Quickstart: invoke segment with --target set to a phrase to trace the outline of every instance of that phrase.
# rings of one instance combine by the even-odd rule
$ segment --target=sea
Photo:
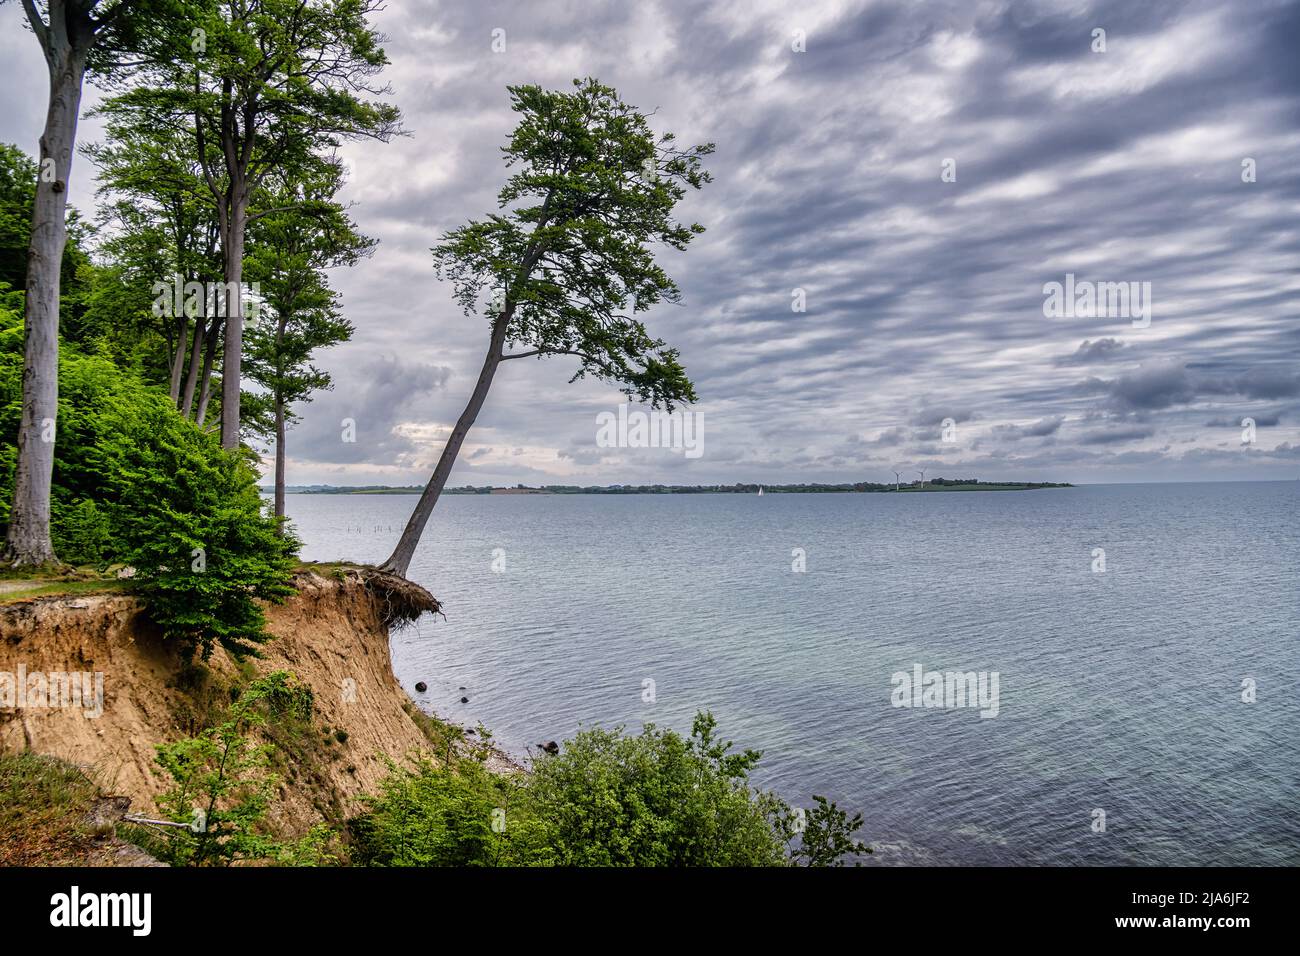
[[[995,492],[732,495],[446,495],[438,503],[408,574],[442,601],[445,617],[427,616],[391,635],[394,672],[420,707],[461,724],[487,727],[498,745],[521,758],[540,755],[536,745],[598,725],[638,732],[647,723],[688,733],[696,712],[711,711],[724,738],[763,754],[751,782],[805,808],[820,794],[865,819],[859,836],[875,848],[868,865],[1297,865],[1300,859],[1300,481],[1105,485]],[[417,499],[408,495],[290,494],[286,507],[308,560],[382,561],[389,554]]]

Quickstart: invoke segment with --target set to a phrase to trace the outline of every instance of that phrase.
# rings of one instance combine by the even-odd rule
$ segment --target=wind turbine
[[[900,490],[901,482],[901,473],[896,470],[892,472],[896,475],[896,491]]]
[[[917,471],[920,477],[920,487],[924,489],[925,481],[925,471],[926,470],[922,469]]]

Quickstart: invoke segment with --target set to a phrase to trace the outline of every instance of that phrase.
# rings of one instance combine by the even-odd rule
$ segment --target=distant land
[[[1051,488],[1074,487],[1068,483],[1034,482],[987,482],[972,478],[950,479],[939,477],[920,482],[900,483],[789,484],[763,485],[755,483],[741,483],[729,485],[617,485],[595,486],[560,485],[499,487],[487,486],[464,486],[444,489],[443,494],[456,495],[521,494],[757,494],[761,488],[765,494],[781,494],[1000,491],[1019,491]],[[286,487],[286,493],[294,494],[414,495],[423,492],[423,486],[351,486],[309,485]],[[262,488],[267,494],[272,489]]]

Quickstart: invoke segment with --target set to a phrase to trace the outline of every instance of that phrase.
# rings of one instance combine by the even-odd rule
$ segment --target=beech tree
[[[195,156],[218,215],[226,289],[242,287],[247,225],[272,210],[253,205],[268,177],[315,156],[329,155],[343,140],[369,138],[385,141],[400,131],[398,108],[374,99],[390,91],[373,80],[388,62],[381,45],[383,38],[368,26],[368,17],[382,6],[380,0],[179,0],[185,13],[152,41],[139,85],[117,96],[104,107],[106,114],[134,114],[137,123],[161,128],[183,122],[193,123]],[[221,434],[224,448],[239,445],[244,320],[242,295],[231,295],[226,305],[222,361]]]
[[[216,212],[194,156],[193,123],[162,129],[138,126],[133,116],[115,115],[106,124],[106,142],[84,149],[99,167],[100,196],[112,199],[101,211],[100,220],[116,229],[103,246],[119,267],[124,281],[149,291],[152,306],[146,320],[166,346],[165,355],[154,359],[165,366],[171,399],[186,417],[191,417],[195,396],[206,394],[222,318],[217,295],[206,294],[221,280],[220,235]],[[158,295],[158,288],[172,289],[179,284],[175,294]]]
[[[316,174],[296,174],[267,202],[281,210],[258,221],[251,231],[249,274],[257,283],[263,300],[257,322],[249,327],[248,378],[266,388],[269,395],[276,452],[274,474],[274,515],[284,518],[285,470],[287,428],[296,418],[294,404],[310,400],[313,392],[332,388],[331,376],[311,363],[316,350],[350,340],[354,327],[341,313],[338,294],[330,287],[324,270],[352,265],[372,252],[376,241],[358,233],[345,208],[332,199],[343,184],[342,165],[332,161],[321,165]]]
[[[447,480],[465,438],[481,410],[499,365],[504,361],[555,356],[577,357],[579,366],[570,381],[590,375],[618,385],[628,395],[670,411],[677,403],[695,401],[695,393],[675,350],[651,336],[636,314],[662,301],[678,302],[680,290],[655,260],[654,245],[683,250],[703,226],[679,222],[672,213],[689,188],[698,189],[711,178],[701,164],[712,143],[679,150],[671,132],[656,137],[645,114],[623,101],[615,90],[591,78],[574,81],[572,92],[548,91],[532,85],[508,87],[514,110],[522,117],[503,151],[507,168],[515,169],[498,195],[500,211],[445,234],[432,251],[438,275],[452,282],[456,298],[468,317],[478,312],[480,298],[488,297],[489,342],[482,368],[468,403],[447,440],[434,472],[384,569],[405,575],[420,537]]]
[[[26,280],[22,416],[19,428],[14,493],[3,560],[14,565],[39,565],[56,562],[50,534],[50,503],[58,397],[60,272],[67,236],[65,216],[83,84],[97,46],[102,55],[130,45],[132,0],[22,0],[23,11],[42,51],[48,69],[49,89],[47,112],[40,143],[36,192],[31,223]]]
[[[0,143],[0,283],[16,291],[25,291],[28,267],[32,219],[40,167],[17,145]],[[64,337],[84,337],[85,330],[77,326],[84,318],[84,310],[93,286],[84,270],[91,262],[88,251],[92,230],[76,208],[68,204],[65,215],[66,238],[60,270],[59,324]]]

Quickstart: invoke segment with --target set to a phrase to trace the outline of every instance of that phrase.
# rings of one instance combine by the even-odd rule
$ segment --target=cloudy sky
[[[372,259],[333,276],[358,331],[352,343],[323,358],[338,384],[308,407],[289,440],[289,483],[423,483],[474,382],[488,338],[486,320],[463,315],[433,274],[428,249],[442,232],[491,210],[504,176],[499,149],[512,125],[506,84],[566,85],[574,76],[599,76],[687,142],[714,141],[713,182],[683,210],[709,229],[685,254],[665,250],[662,261],[685,295],[647,315],[651,331],[678,348],[700,396],[704,454],[598,447],[596,416],[623,401],[616,389],[591,381],[568,384],[573,359],[506,363],[452,476],[452,484],[891,480],[893,472],[1091,482],[1300,477],[1300,6],[1266,0],[823,2],[451,2],[396,0],[377,19],[392,64],[387,73],[409,137],[346,147],[355,219],[380,245]],[[13,2],[0,7],[0,137],[34,153],[43,117],[46,79],[38,51]],[[1082,308],[1048,315],[1044,287],[1069,275],[1083,283],[1149,283],[1149,312]],[[73,202],[92,208],[94,170],[81,158],[74,172]],[[356,442],[342,441],[342,419],[356,421]],[[1242,443],[1245,417],[1255,421],[1254,442]],[[83,126],[83,142],[100,136],[94,121]]]

